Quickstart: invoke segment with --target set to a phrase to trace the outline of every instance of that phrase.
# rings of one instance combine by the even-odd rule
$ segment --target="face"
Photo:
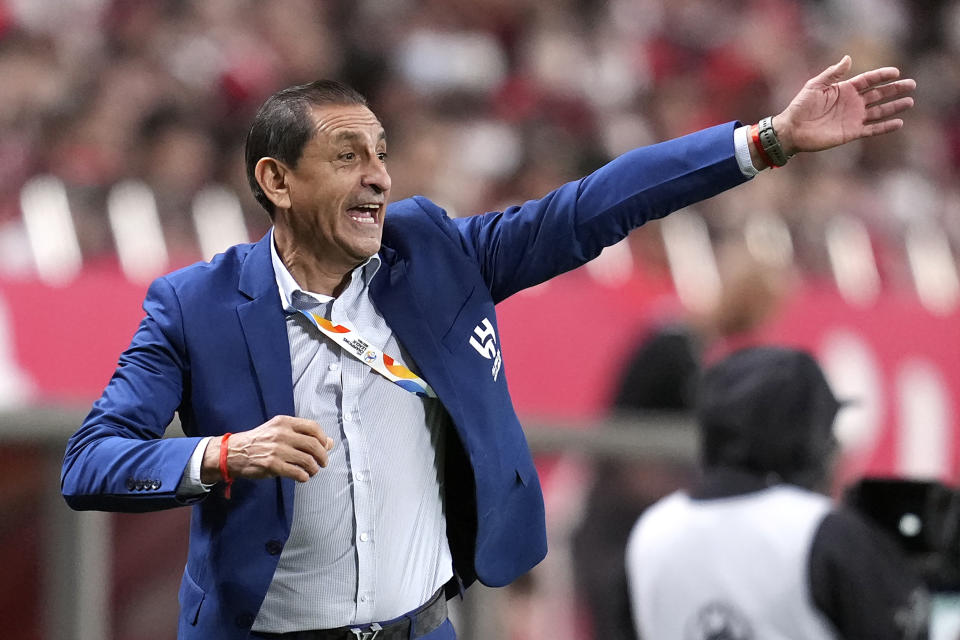
[[[333,266],[351,269],[377,252],[380,247],[384,215],[392,183],[386,169],[386,142],[382,125],[368,108],[360,105],[325,105],[313,108],[314,136],[307,144],[295,168],[288,168],[287,181],[289,208],[277,216],[277,224],[287,224],[300,247],[309,251],[321,262]]]

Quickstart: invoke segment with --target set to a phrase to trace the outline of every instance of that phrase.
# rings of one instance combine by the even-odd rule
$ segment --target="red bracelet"
[[[773,162],[762,145],[759,135],[759,124],[754,124],[750,126],[750,134],[753,141],[761,158],[769,167],[774,168],[778,167]]]
[[[223,480],[225,484],[224,495],[225,499],[230,499],[231,495],[231,488],[233,483],[233,479],[230,475],[227,466],[228,441],[232,433],[228,432],[223,435],[220,445],[219,460],[219,469]]]

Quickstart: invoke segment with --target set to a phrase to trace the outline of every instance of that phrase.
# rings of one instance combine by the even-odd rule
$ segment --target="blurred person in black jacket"
[[[695,410],[700,428],[703,476],[690,491],[678,491],[656,503],[641,516],[628,541],[626,567],[636,628],[641,638],[661,640],[860,639],[883,640],[915,640],[928,637],[930,598],[892,539],[858,513],[836,504],[823,492],[829,487],[838,448],[832,425],[841,407],[814,358],[804,351],[777,347],[755,347],[737,351],[702,374]]]

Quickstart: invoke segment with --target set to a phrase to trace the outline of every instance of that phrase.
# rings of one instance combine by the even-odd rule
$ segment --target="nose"
[[[362,185],[372,189],[375,193],[379,194],[390,191],[391,186],[391,179],[387,170],[385,163],[376,156],[373,156],[367,165],[367,169],[362,178]]]

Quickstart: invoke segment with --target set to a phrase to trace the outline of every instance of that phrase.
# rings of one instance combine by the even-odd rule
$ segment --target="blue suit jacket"
[[[448,532],[458,579],[465,585],[476,579],[493,586],[505,585],[537,564],[546,554],[543,499],[534,466],[508,392],[505,370],[493,375],[493,358],[468,342],[486,317],[498,333],[494,305],[514,293],[581,265],[643,223],[745,181],[734,156],[732,123],[627,153],[584,179],[564,185],[541,199],[500,212],[452,220],[440,208],[419,196],[389,206],[384,225],[381,270],[371,283],[373,300],[449,413],[457,436],[449,438],[446,474]],[[270,258],[269,235],[256,244],[234,246],[208,263],[197,264],[155,280],[143,302],[146,314],[107,388],[67,447],[62,474],[62,493],[74,509],[145,511],[181,506],[175,493],[188,459],[202,437],[253,428],[278,414],[294,415],[291,366],[285,323]],[[245,638],[268,588],[293,518],[293,479],[236,480],[229,502],[216,490],[193,505],[188,559],[180,592],[180,638]],[[175,411],[179,413],[186,438],[161,438]]]

